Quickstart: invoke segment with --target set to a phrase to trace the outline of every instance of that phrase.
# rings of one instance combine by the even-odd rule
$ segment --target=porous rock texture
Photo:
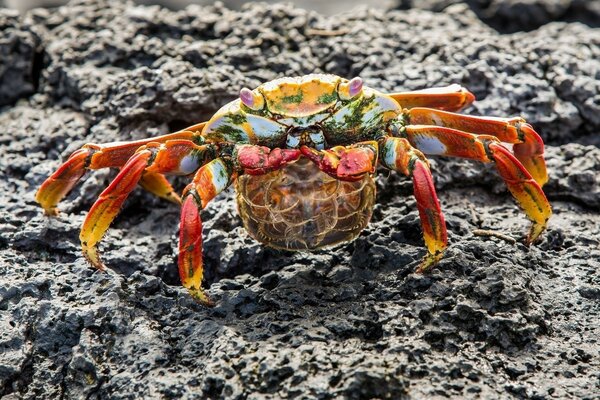
[[[582,22],[593,27],[600,27],[600,1],[596,0],[396,0],[395,8],[402,9],[419,8],[434,11],[441,11],[452,5],[465,3],[485,22],[500,32],[513,32],[525,30],[532,30],[550,22],[557,21]]]
[[[600,266],[600,31],[578,23],[549,23],[532,32],[503,35],[486,26],[465,4],[454,4],[437,13],[421,10],[379,12],[364,9],[338,17],[325,17],[290,6],[251,4],[236,12],[217,6],[173,11],[118,1],[75,1],[57,10],[34,10],[21,16],[0,9],[0,127],[0,398],[32,398],[304,398],[394,399],[409,398],[599,398]],[[271,250],[253,241],[241,226],[230,191],[219,197],[203,212],[208,292],[218,305],[210,310],[195,303],[177,281],[176,262],[178,207],[136,190],[100,245],[108,273],[95,272],[81,256],[77,234],[86,211],[115,171],[95,171],[63,201],[59,218],[46,218],[33,200],[36,188],[68,155],[84,143],[135,139],[164,133],[203,120],[240,91],[276,77],[326,71],[348,77],[359,75],[373,88],[398,91],[457,83],[470,87],[479,100],[464,112],[477,115],[525,116],[546,140],[550,180],[545,189],[555,211],[539,243],[527,249],[522,243],[528,223],[491,166],[439,157],[431,162],[449,230],[450,247],[437,268],[425,276],[413,273],[425,251],[410,180],[381,170],[378,177],[378,201],[372,222],[356,241],[312,254]],[[472,234],[475,229],[491,229],[515,237],[516,243]]]

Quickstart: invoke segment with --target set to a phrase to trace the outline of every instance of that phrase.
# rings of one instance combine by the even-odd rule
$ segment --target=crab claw
[[[340,180],[353,181],[359,180],[367,173],[373,173],[377,162],[377,157],[378,147],[376,142],[372,141],[366,141],[350,146],[338,146],[325,150],[317,150],[303,145],[300,150],[304,156],[312,161],[324,172]]]

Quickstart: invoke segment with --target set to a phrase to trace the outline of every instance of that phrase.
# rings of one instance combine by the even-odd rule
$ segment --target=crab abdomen
[[[355,239],[368,223],[372,214],[376,190],[373,178],[367,174],[361,181],[351,182],[337,180],[322,172],[311,162],[304,158],[281,169],[264,175],[256,176],[243,175],[239,177],[236,183],[238,207],[245,227],[252,237],[270,246],[290,250],[307,250],[320,248]]]

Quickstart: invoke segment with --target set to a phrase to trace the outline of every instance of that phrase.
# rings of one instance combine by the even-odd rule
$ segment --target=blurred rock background
[[[552,21],[577,21],[596,27],[600,26],[600,0],[331,0],[327,1],[317,0],[296,0],[286,2],[308,10],[313,10],[326,15],[332,15],[348,11],[361,6],[377,9],[406,9],[417,8],[439,12],[454,4],[465,3],[485,22],[495,29],[501,32],[511,32],[532,30]],[[23,11],[37,7],[55,7],[67,3],[67,0],[0,0],[0,6],[5,6]],[[135,0],[136,3],[146,5],[159,5],[174,10],[178,10],[192,4],[201,5],[209,5],[216,2],[212,0]],[[222,0],[223,5],[231,9],[240,9],[248,0]],[[264,0],[268,3],[283,3],[278,0]]]

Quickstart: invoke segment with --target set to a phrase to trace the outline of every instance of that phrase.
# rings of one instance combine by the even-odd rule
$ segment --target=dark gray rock
[[[527,34],[501,35],[488,28],[465,5],[455,5],[438,14],[420,10],[381,12],[366,10],[330,19],[288,6],[248,5],[241,13],[217,6],[171,11],[118,1],[77,1],[54,12],[35,10],[19,18],[11,16],[9,34],[19,38],[34,33],[44,57],[37,87],[19,81],[19,102],[0,111],[0,373],[0,395],[9,398],[391,398],[593,398],[599,389],[600,195],[599,110],[600,31],[579,24],[553,23]],[[195,303],[179,285],[176,267],[178,208],[140,191],[134,192],[100,246],[109,272],[95,272],[80,256],[78,232],[87,209],[115,173],[107,171],[92,172],[61,205],[62,215],[46,219],[33,199],[36,188],[70,153],[87,141],[107,142],[158,135],[207,118],[240,90],[279,76],[325,71],[346,76],[361,75],[371,87],[397,91],[459,82],[471,88],[480,99],[467,113],[500,116],[524,114],[546,140],[550,180],[546,188],[555,212],[541,241],[530,249],[521,244],[528,225],[491,166],[440,158],[432,161],[452,244],[437,268],[425,276],[413,273],[425,251],[410,182],[395,174],[379,173],[378,201],[372,222],[355,242],[312,253],[281,252],[261,246],[246,234],[236,213],[232,191],[219,196],[203,213],[206,278],[217,306],[209,310]],[[516,244],[472,234],[475,229],[499,230],[518,240]],[[21,63],[22,52],[11,50],[1,63]],[[0,79],[0,93],[10,93],[13,82]]]
[[[558,21],[582,22],[594,27],[600,27],[600,1],[596,0],[418,0],[397,0],[395,8],[402,9],[418,8],[435,11],[443,11],[446,7],[456,4],[465,3],[485,22],[498,31],[506,33],[521,31],[530,31],[551,22]]]
[[[19,12],[2,8],[0,4],[0,106],[9,104],[20,98],[30,95],[35,92],[38,84],[39,74],[41,67],[41,55],[38,50],[39,38],[33,33],[28,25],[19,19]]]

